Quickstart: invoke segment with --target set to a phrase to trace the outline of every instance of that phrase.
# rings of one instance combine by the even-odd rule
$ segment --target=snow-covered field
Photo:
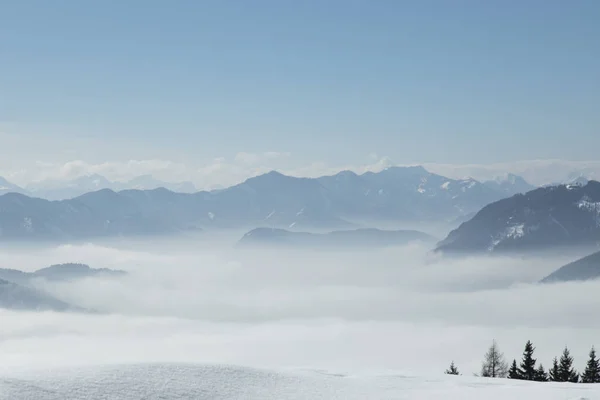
[[[419,377],[391,373],[366,375],[303,370],[294,371],[288,370],[276,371],[221,365],[155,364],[60,369],[49,371],[5,373],[0,380],[0,399],[74,400],[95,399],[128,400],[151,399],[215,399],[264,400],[301,399],[362,400],[366,399],[457,400],[479,399],[488,400],[579,400],[600,398],[600,386],[549,383],[543,384],[504,380],[482,379],[467,377],[443,376]]]
[[[125,244],[121,246],[70,246],[32,251],[11,250],[0,253],[0,266],[34,270],[53,263],[70,261],[130,271],[130,276],[116,280],[90,279],[68,283],[40,283],[40,288],[68,302],[100,310],[105,314],[73,314],[0,311],[0,399],[428,399],[520,399],[567,400],[600,399],[600,386],[494,380],[473,377],[479,370],[486,349],[495,338],[508,360],[519,359],[527,339],[536,345],[535,357],[547,367],[567,344],[575,358],[575,367],[581,372],[591,345],[600,346],[598,282],[539,286],[533,283],[570,259],[550,258],[441,259],[420,248],[411,247],[358,253],[240,253],[185,247],[154,246],[150,249]],[[464,376],[447,376],[442,373],[453,359]]]

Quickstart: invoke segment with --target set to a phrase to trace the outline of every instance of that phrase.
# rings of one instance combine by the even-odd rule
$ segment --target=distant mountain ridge
[[[273,171],[247,180],[240,184],[213,192],[177,193],[161,188],[152,190],[126,190],[117,192],[107,189],[91,192],[69,200],[49,201],[12,193],[0,197],[0,238],[25,240],[32,239],[68,239],[100,236],[166,234],[211,228],[219,228],[268,226],[290,229],[346,229],[358,226],[356,221],[372,220],[389,221],[451,221],[477,211],[487,204],[505,197],[504,193],[494,190],[473,179],[455,180],[430,173],[421,167],[390,167],[378,173],[370,172],[360,175],[348,171],[315,179],[290,177]]]
[[[563,185],[536,189],[523,195],[519,194],[487,205],[470,220],[462,224],[439,243],[438,251],[451,252],[477,252],[526,251],[561,246],[592,246],[600,242],[600,182],[590,181],[585,185]]]
[[[66,281],[91,277],[117,277],[126,275],[126,271],[107,269],[108,268],[96,269],[92,268],[85,264],[71,263],[58,264],[47,267],[31,272],[26,272],[15,269],[0,268],[0,278],[14,283],[25,284],[29,283],[32,279],[39,278],[45,279],[51,281]]]
[[[393,231],[374,229],[360,229],[340,231],[334,231],[329,233],[317,234],[305,232],[292,232],[284,229],[264,228],[257,228],[246,233],[238,243],[241,247],[256,246],[277,246],[301,248],[305,247],[314,249],[331,247],[356,248],[383,247],[406,244],[413,241],[434,242],[434,238],[422,232],[411,230],[399,230]]]
[[[92,192],[104,189],[109,189],[115,191],[119,191],[132,189],[139,190],[151,190],[159,188],[165,188],[169,190],[184,193],[192,193],[198,191],[192,182],[179,182],[175,183],[158,180],[151,175],[142,175],[124,182],[111,181],[102,175],[96,174],[92,174],[79,177],[73,180],[65,182],[61,181],[45,181],[28,184],[20,193],[49,200],[62,200],[71,199]]]
[[[600,278],[600,251],[599,251],[563,266],[541,280],[541,283],[566,282],[567,281],[580,281],[591,280]]]
[[[516,194],[523,194],[535,189],[536,189],[536,186],[530,184],[521,177],[514,174],[509,173],[504,176],[499,176],[492,180],[484,181],[483,184],[494,190],[504,193],[508,197],[512,196]]]
[[[369,172],[359,175],[349,171],[343,171],[335,175],[317,178],[318,182],[331,191],[333,200],[338,205],[341,216],[351,219],[357,217],[420,221],[421,220],[450,220],[477,210],[490,202],[503,198],[504,194],[493,190],[472,179],[454,180],[429,172],[422,167],[391,167],[377,173]]]
[[[28,192],[24,189],[10,182],[4,178],[0,176],[0,195],[2,195],[8,193],[21,193],[23,194]]]
[[[105,189],[116,191],[131,190],[150,190],[162,188],[179,193],[194,193],[198,191],[194,184],[188,181],[180,182],[168,182],[155,179],[151,174],[141,175],[124,182],[110,180],[100,174],[90,174],[81,176],[69,181],[47,180],[29,183],[23,187],[16,186],[0,176],[0,195],[11,192],[25,194],[29,196],[51,200],[63,200],[75,198],[87,193]],[[534,188],[521,177],[511,174],[482,183],[491,189],[509,196],[518,193],[525,192]],[[423,172],[430,174],[422,167],[417,166],[413,167],[387,167],[392,169]],[[349,171],[343,171],[336,175],[356,174]],[[443,179],[453,181],[457,180],[442,177]],[[326,180],[328,176],[316,178]],[[470,178],[459,180],[469,182]],[[225,188],[218,186],[214,187],[220,190]]]

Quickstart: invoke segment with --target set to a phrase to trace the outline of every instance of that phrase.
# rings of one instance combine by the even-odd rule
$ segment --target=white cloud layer
[[[151,174],[157,179],[169,182],[191,181],[200,189],[208,189],[233,185],[252,177],[274,170],[278,170],[290,175],[315,177],[327,174],[334,174],[342,170],[347,169],[358,172],[377,171],[394,164],[387,158],[381,158],[369,164],[359,166],[353,165],[333,166],[320,162],[311,163],[306,165],[296,166],[293,161],[289,152],[277,152],[253,153],[239,152],[231,159],[220,157],[199,166],[194,166],[172,161],[156,159],[152,160],[136,160],[107,162],[96,164],[78,160],[61,163],[38,162],[30,167],[18,170],[7,168],[0,169],[0,175],[12,182],[24,186],[32,183],[46,181],[69,181],[85,175],[99,174],[113,181],[125,181],[141,175]]]
[[[590,346],[598,342],[600,298],[596,295],[600,282],[548,285],[531,284],[571,259],[564,257],[446,259],[428,254],[426,249],[415,246],[365,252],[232,252],[230,247],[211,244],[199,247],[197,240],[190,243],[145,243],[122,242],[117,245],[89,245],[39,249],[5,249],[0,255],[0,264],[31,270],[56,262],[86,262],[95,267],[121,268],[130,272],[130,276],[117,280],[91,279],[75,283],[43,284],[39,286],[70,302],[104,311],[106,315],[0,312],[0,358],[5,366],[103,364],[147,362],[209,362],[272,367],[306,367],[336,370],[368,369],[404,371],[408,373],[440,374],[453,359],[466,375],[478,371],[482,357],[492,339],[496,339],[507,357],[520,357],[525,340],[531,339],[537,347],[536,356],[547,366],[566,344],[572,348],[577,368],[582,369]]]

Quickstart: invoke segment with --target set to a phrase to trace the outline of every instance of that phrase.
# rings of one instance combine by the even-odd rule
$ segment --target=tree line
[[[600,359],[597,358],[595,348],[591,348],[585,370],[581,375],[574,369],[573,364],[574,360],[569,350],[566,346],[560,357],[555,357],[551,368],[547,371],[541,363],[537,364],[537,359],[534,358],[535,347],[531,341],[527,341],[519,365],[515,358],[510,365],[506,362],[504,354],[500,351],[495,339],[483,358],[481,373],[477,376],[496,378],[504,378],[545,382],[549,381],[556,382],[565,382],[600,383]],[[461,375],[453,360],[451,365],[445,372],[446,374],[457,375]]]

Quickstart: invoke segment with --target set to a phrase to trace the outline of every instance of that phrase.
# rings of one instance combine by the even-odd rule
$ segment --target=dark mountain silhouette
[[[108,269],[104,268],[100,269],[94,269],[84,264],[67,263],[65,264],[59,264],[40,269],[34,272],[25,272],[15,269],[6,269],[0,268],[0,278],[14,283],[23,284],[28,284],[32,279],[41,278],[52,281],[65,281],[85,278],[90,277],[118,277],[126,275],[126,271]]]
[[[439,243],[437,250],[447,252],[481,252],[526,251],[561,246],[590,246],[600,242],[600,183],[591,180],[587,185],[563,185],[536,189],[525,194],[521,194],[489,204],[480,211],[470,220],[462,224]]]
[[[40,269],[32,273],[32,276],[38,278],[43,278],[49,280],[69,280],[80,279],[90,277],[118,277],[126,275],[126,272],[121,270],[114,270],[106,268],[97,269],[91,268],[87,265],[83,264],[69,263],[64,264],[58,264]]]
[[[600,252],[596,252],[566,265],[558,269],[540,281],[542,283],[546,283],[570,281],[582,281],[596,279],[600,277]]]
[[[342,231],[335,231],[323,234],[318,234],[303,232],[291,232],[283,229],[263,228],[256,228],[245,234],[239,242],[239,246],[276,246],[317,248],[336,247],[354,248],[390,246],[406,244],[413,241],[434,242],[434,238],[424,233],[410,230],[390,231],[374,229],[361,229]]]

